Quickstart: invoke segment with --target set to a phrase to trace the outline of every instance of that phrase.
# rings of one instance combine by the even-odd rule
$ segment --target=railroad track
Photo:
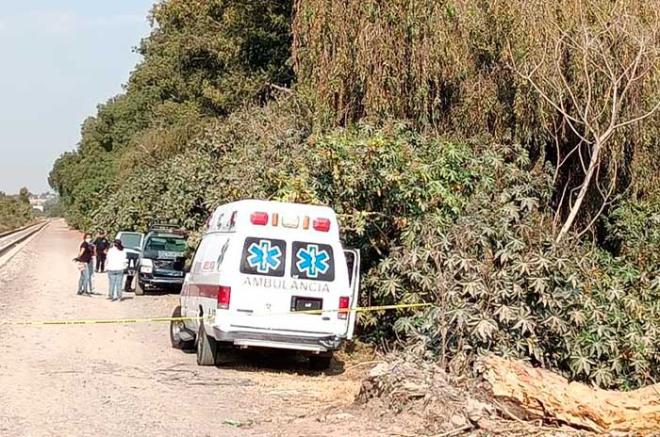
[[[50,221],[44,221],[33,225],[3,234],[0,234],[0,256],[7,252],[11,249],[37,232],[47,225]]]

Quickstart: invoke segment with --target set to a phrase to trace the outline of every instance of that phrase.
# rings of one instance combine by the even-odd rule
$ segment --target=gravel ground
[[[275,436],[348,435],[411,435],[386,416],[352,404],[367,366],[338,362],[328,374],[307,373],[305,364],[289,356],[237,353],[219,367],[197,367],[194,356],[170,348],[167,323],[67,326],[3,326],[0,341],[0,436],[171,436],[191,434],[196,436],[271,435]],[[122,303],[106,300],[107,280],[101,273],[94,276],[95,291],[100,294],[90,297],[75,296],[78,272],[71,260],[76,254],[81,234],[68,228],[63,221],[55,221],[33,239],[12,259],[0,269],[0,312],[4,321],[51,319],[97,319],[160,316],[169,315],[177,302],[177,295],[152,295],[137,297],[130,293]]]

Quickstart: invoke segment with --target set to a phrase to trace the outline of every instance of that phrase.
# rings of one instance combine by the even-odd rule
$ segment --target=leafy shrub
[[[480,352],[493,351],[506,356],[527,357],[538,364],[558,370],[575,379],[591,381],[605,387],[634,387],[653,380],[657,368],[658,273],[646,268],[635,268],[628,258],[616,258],[595,247],[572,240],[556,247],[551,230],[552,216],[546,205],[553,189],[550,170],[532,165],[521,147],[472,142],[461,144],[419,134],[399,122],[377,127],[364,124],[326,133],[313,131],[309,114],[296,98],[277,100],[264,107],[250,107],[232,114],[226,120],[208,125],[205,132],[176,157],[131,175],[95,212],[95,224],[110,229],[142,229],[155,217],[173,218],[195,232],[189,243],[194,246],[207,215],[221,203],[248,197],[328,204],[338,211],[346,244],[362,249],[364,261],[364,304],[435,302],[436,307],[428,311],[404,311],[361,315],[362,332],[370,338],[398,338],[439,359],[446,367],[464,370]],[[647,221],[636,228],[647,229]]]
[[[568,215],[572,191],[583,183],[583,154],[588,155],[592,139],[580,140],[582,125],[573,133],[556,107],[567,109],[573,121],[587,115],[595,117],[589,127],[609,125],[597,117],[610,117],[611,88],[612,74],[619,77],[617,84],[629,76],[623,70],[629,53],[637,54],[639,41],[648,43],[648,58],[641,53],[635,64],[639,71],[627,94],[614,100],[623,120],[654,107],[659,98],[660,68],[657,47],[657,0],[597,0],[489,1],[385,0],[297,0],[293,23],[293,58],[298,90],[305,94],[319,120],[331,126],[355,124],[366,117],[373,119],[395,118],[409,120],[420,129],[463,139],[487,135],[502,143],[520,142],[534,159],[549,160],[557,166],[552,203],[562,219]],[[592,182],[577,219],[578,228],[585,229],[600,213],[610,182],[615,181],[611,194],[626,196],[659,183],[658,146],[660,110],[653,115],[613,134],[601,151],[596,180]],[[556,104],[551,106],[518,70],[534,71],[535,81]],[[585,59],[589,59],[590,71],[606,73],[590,75],[588,82],[581,71]],[[614,65],[623,69],[615,74],[603,65]],[[587,39],[589,56],[578,49]],[[582,33],[585,25],[590,35]]]
[[[33,210],[25,194],[18,196],[9,196],[2,192],[0,192],[0,232],[3,232],[15,229],[25,225],[31,221],[34,217]],[[24,189],[26,193],[28,191]]]
[[[418,351],[437,356],[443,365],[463,372],[478,354],[489,351],[505,356],[528,358],[537,364],[555,369],[574,379],[590,381],[604,387],[636,387],[653,381],[658,375],[658,339],[660,276],[656,265],[653,270],[638,269],[628,260],[614,258],[603,250],[573,241],[560,246],[553,244],[551,229],[552,216],[545,206],[552,190],[550,172],[530,167],[523,151],[505,147],[496,147],[476,156],[474,169],[480,176],[478,183],[457,220],[448,223],[443,212],[431,211],[418,219],[414,230],[369,274],[366,283],[376,295],[379,303],[431,301],[437,305],[428,311],[396,316],[386,315],[365,321],[373,326],[393,326],[396,334],[412,343]]]
[[[429,211],[437,211],[448,217],[457,215],[462,208],[466,193],[471,192],[474,175],[466,165],[470,155],[470,146],[448,142],[435,137],[424,137],[403,124],[391,124],[379,129],[366,125],[336,131],[312,140],[314,146],[309,172],[319,202],[333,206],[340,216],[348,242],[377,256],[386,254],[390,247],[406,237],[405,229],[409,229],[411,219],[423,216]]]
[[[277,179],[269,175],[279,166],[284,169],[290,165],[297,149],[304,149],[304,139],[310,130],[304,114],[288,107],[283,108],[291,103],[276,101],[264,107],[251,107],[238,111],[227,118],[207,125],[204,131],[182,152],[170,159],[157,161],[132,173],[111,193],[106,198],[102,206],[93,212],[93,225],[115,232],[119,230],[145,230],[153,219],[173,220],[191,231],[200,229],[211,212],[218,204],[248,197],[272,198],[277,191]],[[200,233],[195,233],[189,244],[196,245]]]
[[[617,206],[609,216],[605,226],[606,240],[614,253],[623,257],[641,268],[651,268],[660,266],[660,197],[656,196],[648,196],[648,200],[640,201],[626,201]]]

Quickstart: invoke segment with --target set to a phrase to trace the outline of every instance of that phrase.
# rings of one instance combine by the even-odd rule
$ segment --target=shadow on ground
[[[219,362],[216,367],[223,368],[230,368],[234,370],[246,372],[266,372],[271,371],[277,373],[284,373],[311,376],[317,376],[326,375],[331,376],[343,374],[345,367],[345,362],[335,356],[332,361],[330,368],[323,371],[311,370],[308,357],[302,354],[286,350],[254,349],[248,349],[244,350],[232,348],[228,348],[219,350]]]
[[[300,353],[294,351],[270,349],[241,349],[228,347],[220,349],[218,360],[216,367],[226,369],[230,369],[242,372],[260,372],[283,373],[294,375],[317,376],[334,376],[343,374],[345,369],[345,362],[336,356],[332,360],[330,367],[326,370],[321,371],[317,370],[311,370],[308,357]],[[195,350],[187,350],[183,353],[194,354]]]

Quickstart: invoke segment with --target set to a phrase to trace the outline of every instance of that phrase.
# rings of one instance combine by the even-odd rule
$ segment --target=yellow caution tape
[[[347,313],[354,312],[358,313],[363,312],[381,311],[397,309],[407,309],[428,307],[434,305],[430,303],[419,303],[415,304],[399,304],[379,306],[363,307],[359,307],[351,309],[319,310],[303,310],[277,314],[273,313],[260,313],[257,315],[272,315],[295,314],[311,314],[334,313]]]
[[[80,320],[49,320],[27,321],[0,321],[0,326],[4,325],[25,326],[37,326],[60,325],[79,325],[102,324],[123,324],[140,323],[163,322],[179,321],[200,320],[205,320],[210,318],[208,317],[152,317],[150,318],[113,319]]]
[[[191,321],[210,320],[214,318],[213,316],[208,316],[204,317],[160,317],[138,318],[111,319],[73,320],[47,320],[25,321],[0,321],[0,326],[6,325],[19,326],[41,326],[64,325],[82,325],[105,324],[120,324],[151,323],[181,321]],[[319,310],[306,310],[281,313],[248,313],[249,316],[270,316],[300,314],[310,314],[364,312],[381,311],[397,309],[407,309],[428,307],[434,305],[430,303],[419,303],[415,304],[402,304],[366,307],[359,307],[351,309]]]

